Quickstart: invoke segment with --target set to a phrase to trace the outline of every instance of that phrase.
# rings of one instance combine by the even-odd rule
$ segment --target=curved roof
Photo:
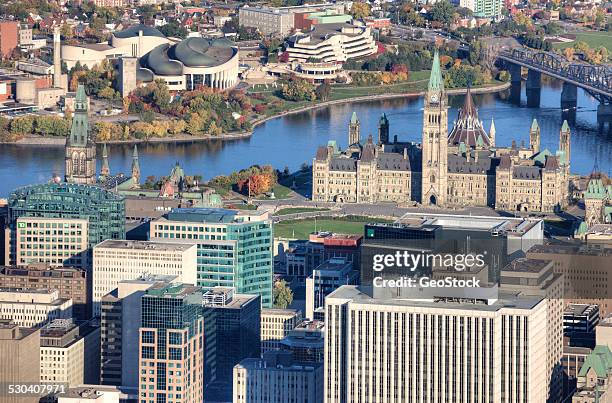
[[[164,44],[158,46],[151,50],[148,54],[141,58],[140,62],[141,66],[153,71],[157,75],[161,75],[174,76],[182,74],[182,65],[179,61],[171,60],[168,55],[169,44]]]
[[[119,32],[114,33],[114,36],[121,39],[126,38],[135,37],[139,36],[139,31],[143,31],[143,36],[150,36],[165,37],[160,31],[155,28],[151,27],[141,24],[136,24],[138,25],[133,25],[126,29]]]
[[[491,142],[478,117],[477,110],[472,99],[470,88],[468,87],[463,107],[459,111],[459,117],[450,134],[448,140],[449,144],[456,145],[463,143],[470,147],[474,147],[485,148],[490,146]]]
[[[212,40],[194,37],[186,39],[175,45],[168,51],[170,58],[182,62],[185,66],[192,67],[208,67],[220,65],[230,60],[236,54],[237,50],[233,48],[231,42],[224,40]]]
[[[136,72],[136,77],[138,81],[145,82],[150,82],[154,81],[154,77],[153,73],[149,70],[145,68],[138,68]]]

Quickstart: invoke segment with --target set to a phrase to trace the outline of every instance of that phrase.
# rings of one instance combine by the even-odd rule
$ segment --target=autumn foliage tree
[[[271,174],[267,173],[259,173],[251,176],[244,180],[239,181],[237,185],[238,191],[242,193],[250,196],[254,196],[263,194],[271,190],[274,185],[274,179]]]

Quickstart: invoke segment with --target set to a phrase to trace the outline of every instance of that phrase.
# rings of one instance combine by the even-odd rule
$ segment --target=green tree
[[[32,134],[34,127],[34,118],[30,116],[24,117],[19,117],[12,120],[10,126],[10,132],[14,134]]]
[[[316,98],[319,100],[323,101],[327,101],[328,100],[331,93],[331,85],[327,83],[321,83],[316,89]]]
[[[352,6],[351,7],[350,14],[356,19],[363,19],[368,16],[370,15],[370,5],[364,2],[353,2]]]
[[[160,32],[166,36],[170,37],[187,38],[188,32],[186,28],[178,23],[178,21],[172,21],[159,28]]]
[[[313,101],[316,99],[315,88],[313,84],[305,80],[301,79],[295,78],[286,83],[282,87],[282,95],[285,99],[293,101]]]
[[[453,22],[454,15],[455,11],[454,6],[447,0],[443,0],[434,4],[431,9],[429,13],[432,21],[436,21],[448,26]]]
[[[273,295],[274,305],[275,308],[286,309],[293,301],[293,292],[287,284],[285,280],[279,280],[274,283]]]

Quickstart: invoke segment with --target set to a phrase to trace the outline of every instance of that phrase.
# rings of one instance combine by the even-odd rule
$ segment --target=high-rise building
[[[563,274],[564,286],[563,296],[565,304],[572,303],[598,305],[600,317],[605,317],[612,312],[612,270],[608,269],[610,258],[612,254],[612,246],[603,244],[585,245],[567,245],[552,244],[548,245],[535,245],[528,250],[527,257],[536,259],[553,260],[555,272]]]
[[[273,241],[271,220],[244,214],[231,210],[207,208],[179,208],[173,210],[164,217],[151,221],[150,239],[159,241],[197,242],[197,285],[208,291],[216,286],[231,287],[235,288],[237,293],[261,295],[263,307],[272,307]]]
[[[40,338],[40,383],[65,384],[68,388],[84,384],[98,384],[100,359],[100,327],[91,322],[76,323],[69,319],[59,319],[51,322],[41,329]]]
[[[176,281],[176,276],[147,275],[134,280],[120,281],[117,288],[102,298],[100,322],[101,326],[101,350],[100,383],[104,385],[112,385],[138,389],[139,382],[138,363],[138,350],[131,347],[138,344],[140,322],[142,313],[141,308],[141,298],[147,289],[160,282],[169,283]]]
[[[547,402],[549,390],[547,347],[547,300],[541,297],[500,296],[498,300],[479,300],[451,302],[443,298],[433,300],[375,299],[355,286],[343,286],[326,297],[325,390],[327,402],[443,402],[459,401],[503,402]]]
[[[293,309],[262,308],[261,313],[261,350],[262,354],[267,351],[279,349],[280,347],[280,341],[287,336],[290,331],[294,329],[301,320],[302,315],[301,311]]]
[[[77,89],[75,100],[73,120],[70,133],[66,140],[65,151],[65,182],[85,184],[96,184],[96,148],[91,136],[91,130],[89,126],[88,115],[88,100],[86,95],[84,86],[80,83]]]
[[[12,320],[17,325],[23,327],[42,327],[56,319],[67,319],[72,318],[72,299],[59,298],[59,290],[39,289],[26,289],[4,288],[0,290],[0,319]]]
[[[192,285],[159,283],[148,289],[141,299],[142,305],[141,326],[139,330],[139,371],[140,375],[139,388],[139,401],[149,403],[169,401],[180,403],[201,403],[204,399],[204,381],[203,377],[204,359],[202,304],[202,296],[200,288]]]
[[[353,269],[353,263],[342,258],[333,258],[318,266],[306,280],[306,311],[305,316],[310,319],[322,320],[324,316],[324,300],[327,295],[342,285],[356,285],[359,277],[359,272]]]
[[[85,270],[71,267],[52,267],[36,265],[25,267],[0,266],[0,288],[33,289],[54,289],[59,291],[59,298],[72,300],[72,311],[75,318],[81,320],[88,320],[91,316],[90,296],[87,285],[87,273]]]
[[[502,16],[501,10],[502,8],[502,0],[460,0],[458,4],[462,7],[470,9],[475,17],[482,18],[498,18]]]
[[[17,227],[16,252],[16,266],[25,266],[35,263],[47,263],[52,266],[70,266],[88,269],[89,265],[88,241],[88,219],[53,218],[41,217],[20,217],[16,219]]]
[[[16,21],[1,20],[0,23],[0,57],[5,58],[9,57],[12,53],[18,46],[18,39],[19,23]]]
[[[150,241],[112,240],[106,240],[95,246],[93,250],[93,301],[94,313],[97,317],[100,313],[100,302],[103,296],[115,289],[121,280],[132,280],[144,275],[168,275],[177,276],[179,281],[190,284],[195,285],[196,281],[196,247],[194,243],[185,243]]]
[[[40,345],[40,330],[33,328],[26,328],[20,327],[9,320],[0,320],[0,369],[0,384],[4,385],[15,384],[38,384],[40,381],[40,355],[39,351]],[[15,394],[11,395],[5,393],[2,397],[2,402],[9,403],[39,403],[39,396],[19,396]]]
[[[206,385],[214,384],[214,395],[206,398],[218,398],[231,400],[231,383],[233,367],[245,358],[259,358],[261,349],[261,326],[260,322],[261,314],[261,296],[255,295],[236,294],[232,288],[220,287],[214,287],[203,294],[203,313],[205,317],[214,322],[216,345],[214,362],[215,366],[213,377],[205,373]]]
[[[11,193],[8,200],[8,227],[5,231],[6,239],[5,264],[16,264],[16,245],[18,237],[21,233],[17,227],[17,220],[22,217],[37,217],[61,219],[85,219],[88,223],[88,247],[90,248],[102,241],[108,239],[125,239],[125,202],[123,197],[119,195],[96,186],[68,183],[48,183],[21,187]]]
[[[264,353],[263,358],[252,358],[244,359],[234,367],[233,382],[233,403],[283,403],[287,402],[304,403],[323,403],[324,390],[323,385],[323,363],[302,363],[294,360],[290,352],[280,351],[271,351]]]

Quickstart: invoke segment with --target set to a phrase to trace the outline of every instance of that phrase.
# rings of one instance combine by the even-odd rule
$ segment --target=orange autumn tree
[[[269,173],[262,173],[249,176],[247,179],[239,181],[237,185],[238,189],[241,193],[253,196],[262,194],[267,192],[271,190],[274,184],[274,180],[273,176]]]

